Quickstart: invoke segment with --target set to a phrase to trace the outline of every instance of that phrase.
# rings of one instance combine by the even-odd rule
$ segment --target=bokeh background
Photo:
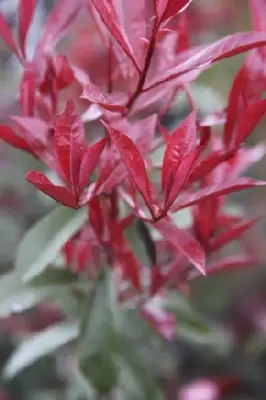
[[[224,386],[223,399],[266,399],[266,247],[265,243],[266,233],[264,220],[242,237],[241,245],[256,253],[261,261],[259,266],[253,266],[228,274],[224,273],[210,278],[201,278],[192,283],[190,297],[195,312],[217,327],[213,336],[201,334],[187,335],[182,331],[173,347],[177,361],[176,379],[182,387],[189,384],[196,388],[195,395],[185,400],[212,400],[213,388],[218,384]],[[36,161],[0,142],[0,270],[3,274],[12,267],[18,244],[26,230],[43,215],[54,207],[54,203],[38,192],[24,180],[25,172],[35,167]],[[46,358],[24,371],[11,381],[0,380],[0,400],[62,399],[69,398],[68,366],[71,362],[73,356],[70,348],[66,348],[55,357]],[[194,44],[207,43],[229,34],[250,29],[251,24],[247,0],[195,0],[189,11],[189,22]],[[207,113],[224,107],[235,74],[241,64],[244,56],[239,56],[221,62],[202,74],[192,86],[193,93],[202,112]],[[37,332],[60,318],[60,312],[44,303],[38,308],[0,320],[0,372],[17,342],[32,332]],[[16,59],[11,54],[4,43],[0,40],[0,124],[8,123],[8,115],[19,115],[17,94],[21,71]],[[86,20],[80,18],[72,28],[68,37],[61,45],[71,61],[88,68],[92,65],[101,65],[101,43],[93,55],[90,51],[87,40],[90,28]],[[255,189],[232,197],[229,206],[237,213],[239,208],[245,207],[248,216],[260,215],[266,214],[266,192],[261,189],[258,193]],[[46,16],[56,0],[40,0],[29,37],[28,52],[32,52]],[[0,0],[0,9],[8,18],[10,25],[16,30],[17,0]],[[179,103],[171,111],[165,121],[169,128],[177,124],[186,112],[186,104]],[[266,163],[265,158],[248,172],[254,178],[265,179]],[[265,141],[265,123],[263,120],[250,138],[250,144]],[[231,245],[224,250],[228,254],[236,249]],[[195,327],[195,331],[199,332],[202,327]],[[182,390],[177,398],[182,399]],[[156,362],[161,363],[160,358]]]

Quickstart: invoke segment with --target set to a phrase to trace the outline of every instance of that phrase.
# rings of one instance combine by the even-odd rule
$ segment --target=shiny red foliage
[[[28,59],[26,49],[27,36],[34,13],[36,1],[20,1],[18,38],[14,37],[4,17],[0,15],[0,35],[17,57],[23,68],[19,93],[21,116],[11,116],[11,126],[0,126],[0,138],[14,147],[34,156],[59,178],[61,184],[53,183],[44,172],[29,171],[25,178],[38,189],[62,205],[73,208],[88,207],[88,219],[83,229],[64,246],[64,253],[68,265],[93,277],[103,263],[107,263],[120,274],[121,278],[130,284],[130,296],[142,294],[153,295],[168,284],[181,289],[189,280],[197,276],[240,267],[256,261],[247,253],[221,259],[213,259],[212,255],[230,242],[237,239],[258,220],[230,214],[226,207],[226,196],[234,192],[254,187],[263,186],[264,182],[241,176],[245,170],[265,154],[264,146],[248,148],[243,145],[266,113],[266,100],[262,98],[265,87],[264,64],[266,39],[264,2],[257,0],[249,1],[254,27],[253,31],[233,34],[207,45],[191,45],[190,20],[195,9],[191,0],[149,0],[124,0],[120,5],[114,0],[60,0],[47,19],[33,58]],[[173,99],[180,93],[190,94],[189,85],[202,72],[221,60],[250,51],[233,82],[226,108],[202,119],[195,101],[190,95],[188,116],[170,133],[163,124],[162,116],[166,114]],[[60,40],[67,35],[79,14],[86,15],[90,33],[82,43],[76,39],[65,53],[57,53],[57,46]],[[136,221],[139,225],[150,265],[139,259],[127,235]],[[192,221],[189,227],[183,228],[176,223],[176,213],[183,209],[190,209]],[[164,148],[163,160],[153,161],[152,154],[159,148]],[[166,261],[159,260],[160,245],[165,249]],[[217,123],[224,125],[221,136],[216,129]],[[86,42],[87,53],[83,54],[82,46]],[[122,290],[121,298],[126,297]]]

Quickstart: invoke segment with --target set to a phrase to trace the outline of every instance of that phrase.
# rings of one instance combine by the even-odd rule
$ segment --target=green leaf
[[[15,266],[18,274],[24,281],[28,281],[43,272],[49,263],[53,262],[67,240],[70,238],[81,228],[87,217],[85,209],[75,210],[60,206],[47,215],[29,230],[24,237],[19,247]]]
[[[143,359],[132,342],[124,338],[126,337],[120,337],[119,343],[120,343],[120,355],[119,359],[120,365],[120,386],[122,387],[124,394],[124,398],[138,400],[143,400],[150,399],[157,400],[162,399],[162,395],[152,370],[146,368],[143,364]]]
[[[56,285],[49,285],[42,287],[29,287],[21,282],[21,281],[15,272],[4,276],[0,280],[0,317],[6,317],[12,313],[21,312],[34,306],[38,304],[42,301],[48,299],[61,298],[59,297],[69,295],[69,286],[63,286],[59,287]]]
[[[75,321],[70,323],[65,322],[56,324],[43,331],[28,338],[19,345],[12,355],[4,369],[4,378],[11,379],[27,367],[31,365],[43,357],[51,354],[60,348],[76,339],[78,335],[78,325]]]
[[[74,284],[78,282],[78,275],[75,273],[67,269],[61,268],[55,268],[53,267],[46,270],[41,274],[32,279],[29,284],[32,286],[45,286],[54,285],[59,286],[66,285],[70,285]]]
[[[174,314],[176,318],[177,328],[178,332],[190,332],[192,337],[197,335],[200,336],[209,335],[211,332],[211,327],[203,317],[192,308],[183,295],[175,293],[169,296],[168,300],[165,302],[165,306],[168,311]]]
[[[84,310],[80,332],[80,343],[81,351],[84,356],[90,356],[101,351],[102,348],[110,347],[113,343],[114,339],[118,315],[115,282],[113,272],[109,269],[104,269],[96,282],[94,287],[90,290],[89,295],[84,304]]]
[[[119,369],[112,354],[108,352],[108,349],[102,349],[102,352],[85,358],[81,361],[80,365],[80,369],[82,373],[89,381],[92,385],[98,392],[102,394],[106,394],[116,387],[119,373]]]

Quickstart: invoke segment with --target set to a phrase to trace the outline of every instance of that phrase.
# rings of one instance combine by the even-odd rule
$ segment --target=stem
[[[113,90],[112,73],[112,55],[113,51],[112,38],[110,34],[109,41],[108,55],[107,68],[107,91],[110,95],[111,94]]]
[[[141,74],[136,88],[135,91],[130,98],[126,106],[126,112],[129,112],[132,107],[140,94],[141,93],[145,83],[147,75],[151,62],[153,54],[157,36],[157,20],[155,20],[155,24],[154,24],[152,33],[149,45],[146,56],[143,70]]]

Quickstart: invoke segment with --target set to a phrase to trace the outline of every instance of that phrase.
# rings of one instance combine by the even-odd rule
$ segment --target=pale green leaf
[[[43,331],[32,336],[23,341],[15,350],[4,369],[4,373],[3,374],[5,378],[11,379],[27,367],[28,367],[43,357],[51,354],[60,348],[76,339],[78,335],[78,324],[75,322],[70,323],[64,322],[52,326]]]
[[[47,215],[31,228],[24,237],[19,247],[16,262],[16,271],[23,280],[28,281],[42,272],[46,268],[48,264],[54,261],[61,249],[68,239],[72,237],[81,227],[86,219],[86,209],[74,210],[66,207],[60,206]]]

